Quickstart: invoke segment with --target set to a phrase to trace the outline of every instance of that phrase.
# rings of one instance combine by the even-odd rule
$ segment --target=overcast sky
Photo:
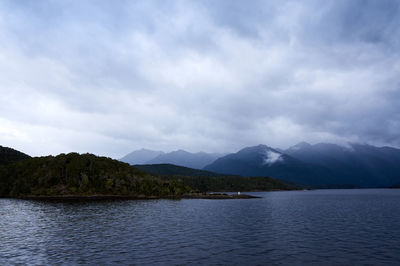
[[[369,0],[251,1],[217,0],[199,1],[121,1],[115,0],[55,1],[35,0],[27,1],[0,1],[0,145],[13,147],[32,155],[46,155],[72,151],[93,153],[118,158],[131,151],[142,147],[167,151],[184,148],[189,151],[228,152],[235,151],[243,147],[262,143],[275,147],[285,148],[300,141],[317,142],[365,142],[378,145],[400,146],[400,1]]]

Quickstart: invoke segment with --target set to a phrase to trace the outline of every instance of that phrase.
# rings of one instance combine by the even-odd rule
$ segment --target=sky
[[[63,1],[47,0],[0,1],[0,145],[14,148],[34,156],[72,152],[86,152],[118,158],[136,149],[143,148],[168,151],[182,149],[194,152],[232,152],[244,147],[262,143],[273,147],[286,148],[301,141],[344,143],[348,141],[400,147],[400,0],[337,0],[271,1],[209,0],[183,1],[67,0]]]

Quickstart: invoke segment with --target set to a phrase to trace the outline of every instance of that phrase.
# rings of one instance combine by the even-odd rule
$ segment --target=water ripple
[[[241,200],[166,200],[132,201],[68,202],[46,202],[9,199],[0,199],[0,265],[19,264],[41,265],[76,264],[95,265],[102,264],[205,265],[280,265],[284,264],[309,265],[399,265],[400,258],[400,190],[323,190],[319,191],[305,191],[258,193],[263,199]]]

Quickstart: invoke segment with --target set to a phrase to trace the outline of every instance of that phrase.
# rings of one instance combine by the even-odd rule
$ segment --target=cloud
[[[233,151],[247,145],[263,143],[276,147],[286,147],[302,140],[311,142],[328,141],[358,141],[381,145],[400,146],[400,110],[397,106],[400,99],[400,45],[399,40],[400,4],[396,1],[305,1],[255,1],[250,4],[240,1],[114,1],[87,1],[83,2],[27,1],[23,4],[13,1],[2,1],[0,5],[0,124],[1,145],[16,147],[33,155],[55,154],[68,151],[91,152],[116,157],[140,147],[169,150],[181,148],[193,151]]]

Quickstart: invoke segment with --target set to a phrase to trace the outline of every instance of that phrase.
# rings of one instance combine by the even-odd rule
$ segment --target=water
[[[260,199],[234,200],[200,200],[195,199],[181,200],[116,201],[68,202],[52,202],[0,199],[0,265],[19,264],[57,265],[90,264],[96,265],[113,264],[206,265],[210,264],[235,265],[272,265],[276,264],[293,265],[392,265],[400,264],[400,190],[328,190],[252,193],[264,197]]]

